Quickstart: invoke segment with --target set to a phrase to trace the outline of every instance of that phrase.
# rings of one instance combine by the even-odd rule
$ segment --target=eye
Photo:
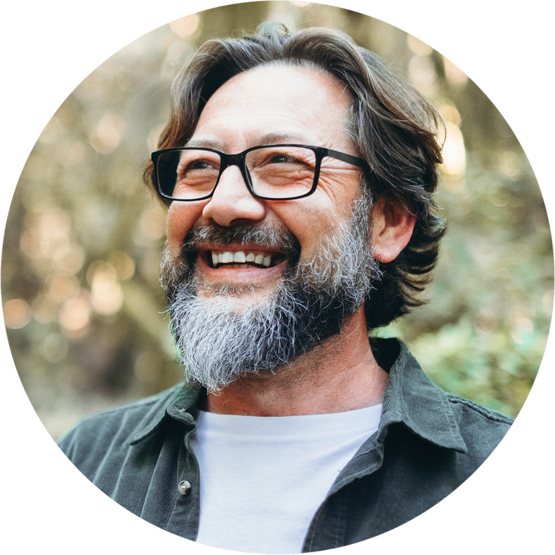
[[[184,157],[180,161],[177,172],[180,177],[183,177],[191,174],[191,172],[210,172],[217,171],[218,166],[219,165],[212,160],[204,158],[200,158],[188,159]]]
[[[269,161],[269,163],[281,164],[288,163],[299,163],[299,160],[290,155],[285,154],[281,153],[273,154]]]
[[[310,163],[310,156],[311,152],[304,153],[298,149],[294,152],[271,152],[265,159],[262,165],[271,165],[269,164],[283,165],[304,166]]]
[[[264,171],[272,171],[276,172],[291,171],[298,171],[302,168],[314,168],[316,163],[314,152],[311,150],[303,147],[287,146],[283,147],[270,146],[256,148],[249,152],[246,157],[246,164],[249,172]]]
[[[214,166],[209,162],[205,160],[197,160],[192,162],[187,166],[188,171],[189,170],[196,170],[213,169]]]

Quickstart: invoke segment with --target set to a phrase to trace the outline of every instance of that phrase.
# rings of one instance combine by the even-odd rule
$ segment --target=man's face
[[[249,192],[238,167],[232,166],[225,170],[211,200],[171,204],[168,217],[168,245],[162,266],[162,280],[166,287],[175,338],[189,376],[211,390],[216,390],[246,375],[267,371],[275,372],[340,332],[345,321],[358,312],[368,295],[377,272],[370,248],[370,199],[362,194],[360,169],[325,157],[316,191],[310,197],[289,201],[271,201],[256,199]],[[206,105],[189,145],[214,147],[228,153],[236,153],[257,145],[281,142],[322,146],[357,155],[345,131],[350,97],[333,77],[313,69],[276,66],[257,69],[236,76],[218,90]],[[255,259],[254,263],[212,264],[212,254],[241,252]],[[270,265],[260,265],[258,257],[271,258]]]
[[[357,154],[346,132],[350,95],[343,85],[331,76],[319,70],[287,66],[267,66],[239,74],[218,89],[205,106],[188,146],[211,146],[228,153],[237,153],[254,146],[279,142],[324,146],[353,155]],[[169,209],[167,225],[169,256],[177,262],[185,238],[190,231],[212,224],[228,228],[241,224],[248,225],[256,224],[290,233],[298,241],[301,261],[308,261],[317,253],[324,241],[334,235],[340,225],[349,219],[352,202],[359,196],[360,170],[331,158],[324,158],[318,187],[314,194],[304,199],[277,202],[257,199],[250,194],[237,166],[228,167],[222,175],[212,199],[195,202],[174,202]],[[198,297],[214,297],[218,285],[225,284],[233,287],[237,304],[248,306],[268,298],[283,277],[288,262],[287,253],[255,244],[227,246],[225,251],[251,253],[258,257],[271,257],[270,268],[252,264],[227,264],[216,268],[210,263],[212,254],[224,252],[221,246],[209,242],[199,247],[196,272],[199,278]]]

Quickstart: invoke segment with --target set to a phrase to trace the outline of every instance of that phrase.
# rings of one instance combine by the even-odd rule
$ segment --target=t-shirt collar
[[[377,436],[377,442],[384,438],[390,425],[397,423],[403,423],[420,437],[437,445],[464,453],[467,449],[459,431],[447,394],[430,380],[404,344],[396,339],[372,339],[384,350],[397,350],[398,354],[389,369],[389,379],[384,392],[382,414]],[[175,388],[158,402],[141,423],[136,431],[129,439],[130,444],[137,444],[157,432],[167,418],[171,418],[180,422],[191,430],[195,425],[195,411],[200,395],[206,391],[196,382],[186,383]]]

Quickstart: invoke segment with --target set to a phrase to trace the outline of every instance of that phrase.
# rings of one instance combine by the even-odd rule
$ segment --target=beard
[[[373,282],[381,277],[378,265],[372,255],[370,237],[370,210],[373,203],[364,195],[353,204],[349,221],[339,226],[333,235],[323,240],[318,252],[311,260],[302,261],[299,243],[294,235],[284,228],[272,228],[259,224],[224,227],[213,224],[193,229],[186,237],[177,263],[170,258],[167,246],[163,254],[161,280],[168,299],[172,330],[181,363],[185,366],[187,380],[198,382],[211,392],[216,392],[244,376],[264,372],[275,372],[342,331],[344,325],[369,297]],[[272,294],[262,302],[246,306],[240,303],[240,294],[256,290],[256,284],[242,285],[206,282],[197,268],[198,246],[208,242],[222,245],[255,243],[265,247],[278,249],[287,256],[287,263],[282,279]],[[214,296],[210,298],[198,298],[199,289],[210,291]]]

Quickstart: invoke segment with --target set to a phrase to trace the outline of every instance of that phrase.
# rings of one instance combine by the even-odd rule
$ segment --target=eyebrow
[[[277,132],[271,132],[269,133],[255,135],[254,139],[251,143],[250,147],[278,143],[285,143],[308,144],[306,136],[297,133]],[[186,142],[184,146],[197,147],[213,148],[224,151],[223,142],[217,139],[201,138],[194,138]]]

